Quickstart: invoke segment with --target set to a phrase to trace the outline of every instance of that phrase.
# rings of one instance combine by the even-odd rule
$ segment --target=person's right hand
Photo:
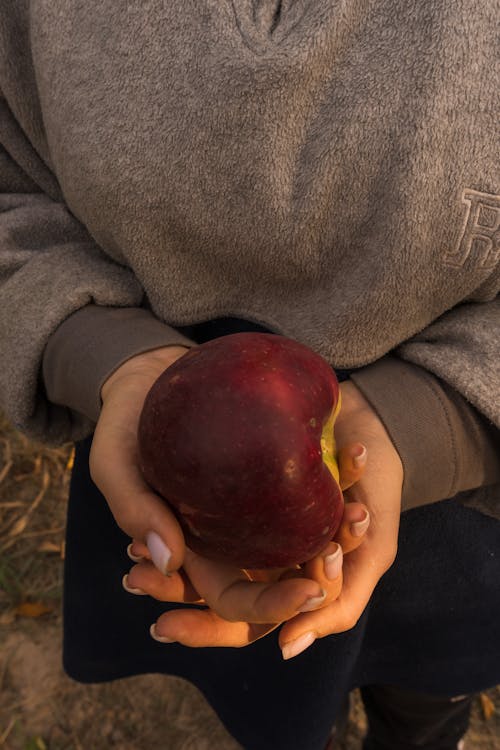
[[[164,574],[178,569],[182,564],[185,552],[184,537],[177,520],[166,504],[145,482],[138,464],[137,429],[145,398],[150,388],[162,372],[189,350],[184,346],[166,346],[130,358],[108,377],[101,389],[102,408],[96,427],[90,453],[90,474],[95,484],[104,496],[119,527],[130,537],[140,540],[146,545],[157,568]]]

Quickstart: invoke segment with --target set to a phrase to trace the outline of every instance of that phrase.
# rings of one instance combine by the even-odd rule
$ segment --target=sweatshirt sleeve
[[[0,347],[2,363],[0,370],[0,406],[14,425],[31,437],[55,445],[65,441],[82,439],[92,431],[96,417],[96,394],[101,380],[130,355],[163,345],[189,343],[178,332],[154,318],[147,310],[141,309],[143,291],[132,271],[110,259],[94,241],[84,226],[71,214],[66,205],[35,189],[10,160],[3,158],[0,162]],[[61,383],[61,372],[68,374],[67,363],[77,349],[81,354],[73,364],[73,404],[56,403],[49,398],[43,375],[44,354],[53,337],[66,320],[68,340],[65,349],[55,353],[56,346],[50,346],[51,359],[45,365],[57,400],[57,383]],[[110,349],[109,344],[116,332],[120,329],[121,343]],[[130,313],[118,313],[110,308],[133,308]],[[96,315],[94,307],[107,308]],[[85,362],[86,366],[78,373],[78,365]],[[78,311],[81,317],[70,320]],[[99,329],[99,339],[94,338]]]
[[[188,348],[195,343],[160,321],[147,310],[139,307],[114,308],[89,304],[68,317],[49,338],[43,357],[43,380],[48,398],[52,403],[67,407],[74,412],[85,415],[93,422],[97,422],[102,404],[100,396],[102,386],[107,378],[122,364],[133,356],[165,346],[180,345]]]
[[[500,443],[499,436],[500,416],[498,396],[500,391],[500,354],[499,350],[500,306],[497,298],[483,303],[464,303],[446,314],[384,358],[355,372],[352,378],[382,419],[401,457],[404,467],[403,510],[454,496],[459,493],[500,483]]]

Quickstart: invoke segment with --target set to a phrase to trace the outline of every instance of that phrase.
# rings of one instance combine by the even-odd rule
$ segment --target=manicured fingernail
[[[361,521],[355,522],[350,525],[351,534],[356,537],[362,536],[366,531],[369,525],[370,517],[368,511],[366,511],[366,515]]]
[[[173,643],[176,641],[167,637],[158,635],[156,632],[156,625],[157,624],[153,623],[150,628],[150,634],[153,639],[159,642],[164,643]]]
[[[127,554],[130,559],[135,562],[139,562],[145,559],[141,556],[137,556],[133,554],[131,550],[132,546],[133,543],[130,543],[127,548]]]
[[[300,612],[307,612],[315,609],[324,602],[326,595],[326,591],[322,588],[320,596],[308,597],[303,604],[297,611]]]
[[[337,549],[332,553],[324,557],[324,569],[326,578],[333,581],[341,575],[343,560],[343,552],[341,546],[337,544]]]
[[[125,590],[129,593],[139,595],[146,595],[146,592],[139,588],[134,588],[128,585],[128,574],[125,574],[122,579],[122,585]]]
[[[309,631],[296,639],[284,645],[282,651],[283,659],[287,660],[296,656],[305,650],[315,641],[316,637],[315,633]]]
[[[352,458],[355,468],[362,468],[366,464],[367,452],[366,447],[362,445],[362,449],[360,446],[359,453]]]
[[[146,537],[146,543],[152,559],[153,563],[162,574],[168,575],[168,566],[171,556],[171,551],[156,532],[150,530]]]

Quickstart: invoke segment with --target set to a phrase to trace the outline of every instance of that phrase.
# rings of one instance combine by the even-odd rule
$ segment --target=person
[[[95,683],[149,671],[179,675],[197,684],[237,742],[250,750],[322,750],[351,689],[360,687],[369,721],[365,750],[420,748],[442,750],[463,745],[472,695],[500,681],[498,397],[498,269],[500,210],[495,109],[498,83],[491,65],[495,52],[495,5],[487,0],[474,10],[440,0],[408,6],[396,0],[351,3],[259,0],[147,3],[6,0],[0,10],[0,278],[1,406],[18,429],[51,445],[74,440],[77,451],[69,496],[64,598],[64,666],[73,679]],[[136,425],[145,395],[160,372],[192,347],[214,337],[245,330],[267,331],[301,341],[323,356],[340,375],[343,405],[335,430],[346,501],[340,536],[294,577],[259,576],[209,562],[187,549],[175,517],[144,482],[137,464]]]

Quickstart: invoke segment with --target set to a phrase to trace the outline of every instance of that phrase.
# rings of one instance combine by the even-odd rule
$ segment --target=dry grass
[[[238,745],[230,737],[196,688],[181,679],[147,675],[103,685],[81,685],[68,680],[61,668],[61,619],[62,563],[64,556],[64,532],[72,449],[69,444],[56,450],[32,442],[11,427],[0,413],[0,750],[109,750],[143,750],[147,747],[165,750],[238,750]],[[500,690],[496,688],[484,694],[475,707],[467,750],[500,750]],[[366,720],[356,693],[348,738],[343,750],[359,750]]]
[[[72,445],[54,449],[29,441],[24,435],[12,429],[5,418],[0,415],[0,449],[2,453],[0,468],[0,622],[4,626],[16,613],[16,608],[30,602],[41,602],[57,611],[60,602],[62,569],[61,562],[64,556],[64,532],[69,479],[69,466],[72,456]]]

